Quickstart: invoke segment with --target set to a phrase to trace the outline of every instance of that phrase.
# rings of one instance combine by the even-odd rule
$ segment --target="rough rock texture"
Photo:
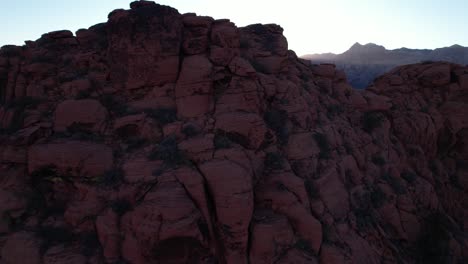
[[[109,16],[108,22],[72,33],[68,31],[51,32],[21,47],[5,46],[0,51],[0,263],[324,263],[466,263],[468,248],[468,113],[468,68],[443,62],[399,67],[381,77],[365,91],[352,90],[343,73],[331,65],[311,65],[288,49],[280,26],[257,24],[238,29],[231,21],[178,13],[175,9],[144,1],[132,2],[130,10],[115,10]]]

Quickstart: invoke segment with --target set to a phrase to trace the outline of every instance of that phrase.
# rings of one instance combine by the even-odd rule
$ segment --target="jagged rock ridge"
[[[362,89],[371,85],[374,79],[396,67],[408,64],[421,63],[429,63],[432,61],[443,61],[465,65],[468,64],[468,47],[464,47],[459,45],[453,45],[449,47],[434,49],[435,50],[425,49],[413,49],[403,48],[391,50],[387,50],[382,46],[371,43],[363,45],[356,43],[348,50],[341,54],[335,54],[331,53],[304,55],[302,58],[310,60],[313,63],[335,63],[339,69],[344,70],[351,85],[355,88]]]
[[[453,64],[437,63],[400,67],[381,77],[366,91],[352,90],[343,73],[331,65],[311,65],[287,49],[287,42],[278,25],[253,25],[239,29],[230,21],[179,13],[172,8],[145,1],[132,2],[130,10],[116,10],[110,13],[108,22],[72,34],[68,31],[51,32],[22,47],[3,47],[0,51],[0,146],[0,263],[366,263],[463,262],[467,255],[468,119],[465,111],[468,100],[468,68]]]

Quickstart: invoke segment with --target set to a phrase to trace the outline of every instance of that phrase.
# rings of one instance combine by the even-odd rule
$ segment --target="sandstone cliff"
[[[68,31],[51,32],[21,47],[7,46],[0,53],[0,264],[30,263],[325,263],[460,263],[467,259],[468,198],[468,68],[448,63],[401,66],[380,78],[366,91],[353,90],[342,72],[328,64],[312,66],[289,51],[280,26],[256,24],[239,29],[231,21],[178,13],[175,9],[150,2],[132,2],[130,10],[116,10],[110,13],[108,22],[72,33]]]

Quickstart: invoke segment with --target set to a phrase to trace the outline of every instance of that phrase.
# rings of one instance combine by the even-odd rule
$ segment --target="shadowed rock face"
[[[131,10],[115,10],[109,16],[109,22],[78,31],[75,36],[69,31],[51,32],[22,47],[4,46],[0,51],[0,263],[307,263],[460,263],[467,258],[468,122],[468,68],[453,64],[437,63],[399,67],[380,77],[365,91],[352,90],[343,72],[328,64],[312,66],[289,51],[281,27],[274,25],[253,25],[238,29],[232,22],[189,14],[181,15],[175,9],[144,1],[131,3]]]

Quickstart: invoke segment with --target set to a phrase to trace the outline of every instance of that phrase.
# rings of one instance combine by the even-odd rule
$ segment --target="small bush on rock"
[[[187,123],[189,124],[184,125],[182,129],[182,133],[188,137],[193,137],[199,134],[200,132],[199,128],[197,127],[193,124]]]
[[[369,111],[371,112],[365,112],[362,117],[361,119],[363,128],[363,130],[369,133],[370,133],[375,129],[381,126],[383,122],[384,118],[384,117],[381,113],[373,111]]]
[[[68,228],[63,227],[47,226],[42,226],[37,229],[35,233],[37,237],[42,240],[41,252],[45,252],[49,248],[53,246],[62,244],[69,245],[72,243],[75,237],[72,231]]]
[[[154,119],[159,123],[162,125],[164,125],[175,122],[177,119],[177,113],[175,109],[164,108],[161,108],[157,109],[149,109],[145,110],[145,113],[150,117]]]
[[[124,214],[132,209],[132,205],[131,204],[128,200],[122,199],[117,199],[119,200],[112,201],[110,206],[113,211],[120,216],[124,215]]]
[[[301,238],[299,239],[298,239],[294,245],[294,247],[305,252],[309,253],[313,253],[313,251],[311,247],[309,242],[306,240]]]
[[[414,183],[416,181],[416,177],[417,177],[415,173],[411,171],[407,170],[406,170],[402,172],[401,172],[400,176],[406,181],[409,183]]]
[[[128,110],[126,103],[118,100],[115,96],[116,95],[108,94],[103,94],[99,99],[99,100],[103,106],[107,108],[107,110],[111,112],[117,116],[122,116],[126,114]]]
[[[189,162],[180,151],[176,140],[174,136],[169,136],[161,141],[153,150],[150,154],[148,158],[151,160],[162,160],[165,164],[165,165],[170,167],[179,165]]]
[[[370,196],[371,202],[374,208],[378,209],[379,208],[383,206],[387,199],[387,197],[385,193],[383,192],[381,188],[377,186],[371,191]]]
[[[217,150],[218,149],[230,148],[232,144],[228,137],[224,134],[226,133],[217,132],[215,135],[214,140],[214,146]]]
[[[327,116],[329,119],[333,119],[336,116],[338,116],[344,112],[344,107],[341,105],[329,105],[331,106],[327,106]]]
[[[275,109],[271,109],[271,110],[266,112],[264,116],[264,119],[266,123],[275,133],[280,143],[285,144],[288,142],[289,135],[289,131],[287,127],[287,125],[288,115],[286,111],[282,110]]]
[[[385,173],[383,177],[383,178],[392,188],[395,192],[395,193],[400,195],[406,193],[406,191],[405,187],[399,179],[393,176],[388,173]]]
[[[320,198],[319,191],[318,189],[312,180],[306,179],[304,182],[304,186],[307,193],[310,198],[316,199]]]
[[[314,134],[314,138],[320,150],[319,157],[319,158],[324,159],[328,159],[330,156],[330,145],[328,139],[325,134],[317,132],[317,133]]]
[[[426,263],[430,264],[434,263],[454,263],[450,258],[450,247],[451,233],[450,222],[443,213],[435,212],[424,219],[422,232],[416,243],[415,252],[417,263]]]
[[[98,178],[98,180],[101,185],[108,186],[112,186],[117,184],[123,181],[124,176],[124,172],[120,169],[119,168],[115,168],[105,172],[99,180]]]
[[[127,146],[126,150],[129,151],[130,151],[141,148],[142,147],[148,143],[148,141],[147,139],[136,136],[132,136],[125,139],[125,142],[124,142]]]
[[[283,169],[284,164],[284,160],[281,154],[276,152],[270,152],[266,154],[265,161],[264,163],[266,168],[270,169],[277,170]]]
[[[378,166],[382,166],[386,164],[386,161],[382,156],[378,155],[374,155],[372,158],[372,162],[376,165]]]
[[[99,250],[101,249],[101,247],[97,234],[93,232],[86,232],[79,235],[78,239],[80,247],[80,253],[87,257],[92,256]]]

